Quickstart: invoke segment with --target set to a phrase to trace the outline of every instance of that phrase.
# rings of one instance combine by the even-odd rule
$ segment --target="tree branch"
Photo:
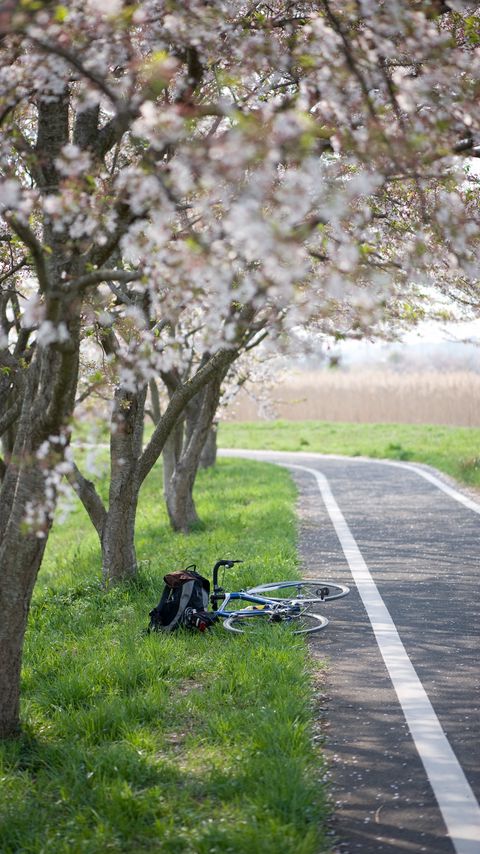
[[[269,335],[269,329],[262,331],[259,337],[255,338],[248,343],[243,349],[247,352],[256,347]]]
[[[218,407],[221,384],[228,370],[229,366],[219,369],[214,375],[202,391],[202,398],[200,410],[195,420],[193,429],[183,450],[180,461],[181,465],[188,469],[192,466],[197,468],[201,452],[205,444],[208,432]]]
[[[14,134],[11,134],[12,146],[19,155],[26,170],[32,177],[39,187],[45,184],[43,172],[38,162],[35,150],[23,133],[18,125],[14,125]]]
[[[139,461],[139,483],[143,482],[162,452],[165,443],[178,418],[183,411],[186,405],[208,382],[219,370],[225,369],[234,361],[238,354],[237,348],[227,349],[223,348],[217,351],[205,366],[199,369],[193,377],[173,392],[169,403]]]
[[[44,295],[48,291],[50,284],[45,254],[42,245],[30,227],[19,221],[14,215],[4,216],[9,225],[30,251],[33,259],[41,291]]]
[[[100,268],[77,279],[69,282],[69,288],[81,291],[90,286],[98,284],[102,282],[109,282],[116,281],[126,283],[140,279],[143,273],[138,272],[131,272],[123,270]]]
[[[88,514],[91,521],[101,539],[105,522],[107,517],[107,511],[93,483],[85,478],[81,473],[76,464],[73,464],[73,470],[66,476],[69,482],[79,497]]]
[[[116,286],[110,281],[108,284],[109,288],[116,297],[119,302],[125,305],[130,306],[135,305],[134,301],[130,297],[125,291],[120,288]]]
[[[105,384],[103,380],[98,382],[88,385],[82,393],[76,398],[75,403],[75,408],[79,405],[91,395],[98,388]]]
[[[129,128],[133,120],[139,116],[139,108],[131,109],[123,108],[98,131],[98,135],[94,150],[98,157],[103,160],[106,154],[118,143]]]
[[[0,285],[9,278],[29,263],[25,257],[14,266],[7,272],[0,276]]]
[[[160,398],[157,384],[155,380],[151,379],[149,382],[150,397],[152,406],[152,412],[148,411],[148,413],[152,419],[153,423],[156,425],[160,422],[161,414]]]

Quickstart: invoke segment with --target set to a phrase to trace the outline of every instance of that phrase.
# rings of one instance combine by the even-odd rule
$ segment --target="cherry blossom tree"
[[[269,289],[275,264],[285,265],[285,299],[305,273],[305,261],[296,271],[282,244],[264,260],[260,244],[262,229],[273,248],[273,228],[261,212],[276,189],[273,162],[268,165],[262,184],[254,185],[264,174],[260,158],[266,149],[260,112],[249,106],[267,86],[261,79],[270,59],[264,53],[267,37],[250,57],[241,50],[246,33],[242,8],[193,6],[188,19],[182,6],[178,15],[169,14],[161,2],[133,8],[107,5],[99,12],[89,5],[5,7],[1,16],[4,50],[1,83],[2,121],[8,132],[3,138],[2,214],[8,239],[20,246],[30,273],[29,298],[22,301],[23,316],[21,320],[10,297],[2,345],[7,362],[23,336],[34,340],[29,359],[8,368],[17,371],[4,390],[14,398],[6,413],[5,428],[15,422],[15,442],[5,457],[0,520],[0,602],[4,618],[1,631],[0,731],[7,735],[18,727],[18,685],[22,643],[29,603],[50,527],[61,477],[73,470],[69,454],[69,422],[74,406],[78,377],[80,341],[85,311],[102,309],[106,282],[113,288],[136,282],[142,300],[132,307],[131,321],[142,327],[143,347],[137,351],[134,369],[127,348],[115,397],[111,499],[126,490],[127,503],[111,502],[101,539],[112,544],[125,525],[131,531],[136,507],[130,465],[138,472],[145,383],[158,369],[169,370],[177,348],[173,337],[158,347],[155,329],[148,325],[153,315],[173,329],[186,304],[195,303],[201,315],[206,346],[211,340],[211,359],[171,399],[169,407],[141,459],[140,480],[145,477],[187,400],[232,358],[254,312],[269,313]],[[245,59],[240,97],[246,103],[244,128],[233,97],[227,98],[229,67],[236,78]],[[259,234],[254,237],[250,223],[241,233],[243,204],[258,221]],[[134,564],[134,556],[120,558],[123,577]],[[281,38],[271,39],[272,60],[282,51]],[[294,236],[292,246],[302,257],[301,242]],[[113,553],[108,560],[116,573],[118,555]],[[11,280],[16,264],[12,263],[4,284]]]
[[[188,530],[194,519],[192,491],[200,454],[218,401],[220,382],[230,366],[255,335],[256,329],[251,306],[243,305],[238,313],[235,340],[211,353],[205,353],[199,363],[182,372],[171,364],[171,355],[160,373],[169,391],[169,403],[163,412],[158,413],[153,434],[144,448],[143,443],[147,378],[155,369],[156,356],[162,359],[163,338],[145,341],[145,330],[127,328],[127,335],[120,341],[120,323],[115,334],[112,328],[104,329],[100,337],[107,355],[114,356],[120,367],[114,391],[110,431],[110,477],[108,510],[92,482],[87,480],[73,462],[67,476],[82,501],[99,536],[102,553],[103,577],[107,583],[122,581],[134,576],[138,572],[134,541],[136,512],[141,486],[162,452],[166,451],[165,470],[171,474],[173,484],[166,478],[167,507],[175,530]],[[190,427],[182,458],[168,452],[178,439],[185,420]],[[175,335],[176,347],[180,348],[180,337]],[[170,472],[168,461],[173,463],[174,470]]]
[[[248,325],[242,340],[242,346],[237,348],[234,359],[218,369],[207,385],[190,400],[171,433],[163,449],[164,494],[170,523],[174,530],[188,533],[200,520],[197,513],[193,496],[193,491],[197,472],[202,463],[202,457],[208,438],[212,444],[213,425],[222,393],[222,384],[230,372],[234,370],[238,359],[245,359],[261,343],[268,332],[265,328],[266,322],[259,318],[254,322],[252,313],[252,320]],[[190,350],[190,356],[182,372],[177,366],[161,375],[169,396],[174,395],[196,364],[208,363],[210,356],[208,352],[196,353],[194,336],[187,335],[185,344]],[[215,457],[215,444],[210,449],[210,461],[212,452]]]
[[[135,390],[135,425],[129,431],[137,436],[137,445],[120,443],[119,439],[126,429],[124,403],[118,406],[118,400],[122,398],[122,385],[115,376],[109,379],[115,386],[111,420],[110,467],[111,472],[109,510],[105,507],[93,484],[74,465],[68,477],[84,504],[99,535],[103,555],[104,577],[110,580],[136,574],[136,563],[134,546],[135,508],[142,483],[150,469],[142,467],[143,447],[143,421],[149,415],[157,431],[161,430],[166,439],[157,444],[163,455],[164,495],[172,529],[187,532],[200,521],[195,508],[193,489],[199,465],[213,464],[216,454],[216,444],[212,425],[216,414],[224,380],[240,357],[245,370],[245,361],[255,347],[262,342],[267,332],[261,319],[253,321],[253,309],[243,306],[244,334],[238,337],[237,346],[228,350],[228,358],[218,364],[209,381],[185,405],[170,432],[165,431],[164,422],[169,416],[168,404],[199,375],[211,364],[212,354],[208,352],[197,353],[194,334],[199,331],[198,319],[184,317],[174,333],[178,351],[178,363],[160,372],[159,380],[164,392],[159,392],[158,379],[152,378],[148,384],[150,392],[150,409],[146,408],[147,383]],[[110,314],[111,328],[101,330],[96,336],[104,351],[118,360],[127,341],[119,342],[122,328],[126,326],[133,366],[138,355],[139,334],[132,336],[131,329],[125,321],[114,324]],[[100,380],[106,369],[100,370],[100,361],[90,353],[90,382],[86,377],[86,388],[80,396],[80,405],[91,391],[101,386],[103,399],[108,392]],[[118,513],[120,504],[122,523],[112,536],[108,535],[107,522],[109,514]],[[202,457],[209,434],[211,447],[208,464]],[[112,541],[115,552],[114,558],[109,555]],[[158,456],[157,452],[149,456],[154,463]],[[140,478],[136,473],[137,463],[142,473]],[[132,388],[128,388],[129,400],[132,401]],[[126,523],[127,516],[132,520]]]
[[[108,332],[108,309],[112,292],[122,305],[122,322],[132,324],[132,338],[114,352],[118,382],[114,404],[110,504],[101,539],[112,543],[123,527],[133,530],[137,490],[189,401],[227,368],[248,340],[252,323],[268,324],[270,337],[285,336],[313,316],[327,321],[341,306],[345,335],[351,324],[368,331],[382,316],[387,304],[400,305],[412,283],[430,283],[439,267],[469,281],[478,280],[478,205],[466,188],[462,157],[478,153],[478,18],[467,4],[394,0],[390,3],[275,0],[267,4],[227,0],[149,1],[126,6],[117,0],[97,4],[75,1],[67,5],[4,3],[1,13],[0,120],[5,131],[1,141],[2,341],[4,409],[0,425],[12,431],[4,453],[0,516],[0,734],[9,735],[18,729],[19,679],[22,646],[30,598],[51,525],[61,477],[72,472],[69,426],[77,392],[81,340],[87,315],[96,313]],[[200,351],[211,356],[173,395],[149,445],[141,451],[141,429],[147,382],[178,367],[179,349],[174,330],[186,310],[198,312]],[[134,564],[134,555],[112,553],[104,563],[109,573],[120,562],[123,577]],[[124,490],[129,501],[115,503]]]

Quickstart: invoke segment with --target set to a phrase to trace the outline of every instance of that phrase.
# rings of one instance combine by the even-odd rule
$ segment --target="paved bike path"
[[[247,454],[251,456],[315,470],[327,477],[334,498],[390,615],[409,659],[438,719],[447,747],[451,746],[460,767],[456,776],[447,763],[445,777],[438,785],[454,803],[457,796],[461,819],[466,802],[457,777],[463,773],[475,799],[480,800],[479,676],[478,649],[480,598],[480,515],[448,495],[410,469],[357,460],[325,458],[303,454]],[[299,486],[300,546],[304,567],[311,575],[332,577],[352,586],[350,597],[324,606],[323,611],[331,620],[329,627],[312,641],[313,654],[330,662],[322,705],[326,708],[327,756],[330,760],[332,795],[336,804],[334,828],[341,853],[396,854],[400,852],[426,852],[430,854],[479,854],[480,842],[466,812],[465,833],[457,825],[452,842],[387,669],[363,603],[352,580],[350,569],[313,474],[295,468],[291,470]],[[435,763],[437,756],[424,757],[425,762]],[[437,749],[427,744],[423,752]]]

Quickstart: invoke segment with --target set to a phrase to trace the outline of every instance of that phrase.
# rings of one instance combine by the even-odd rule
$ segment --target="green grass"
[[[170,533],[162,507],[160,476],[155,470],[147,482],[139,510],[137,547],[142,569],[137,582],[103,593],[98,584],[100,565],[98,547],[83,510],[78,509],[54,529],[36,590],[26,639],[22,714],[25,724],[24,737],[0,746],[0,833],[2,854],[67,854],[107,852],[237,852],[241,854],[313,854],[330,849],[325,837],[326,803],[321,754],[312,748],[312,693],[308,658],[302,639],[281,637],[274,631],[254,641],[227,633],[219,625],[209,634],[144,635],[149,611],[159,599],[164,572],[195,562],[204,574],[218,557],[244,558],[245,563],[227,578],[234,586],[293,575],[296,567],[294,489],[285,470],[251,462],[221,461],[216,469],[201,473],[196,496],[206,528],[187,537]]]
[[[322,453],[413,461],[429,464],[464,483],[480,488],[480,428],[459,428],[431,425],[391,424],[366,424],[308,421],[298,422],[276,421],[272,422],[238,423],[221,423],[218,442],[222,447],[239,448],[259,448],[290,451],[309,451]]]

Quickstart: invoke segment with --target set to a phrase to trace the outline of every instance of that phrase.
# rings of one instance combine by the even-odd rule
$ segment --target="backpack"
[[[167,574],[164,578],[165,586],[159,604],[149,613],[150,621],[148,631],[161,631],[170,632],[182,625],[191,628],[195,628],[203,631],[215,622],[217,616],[207,612],[209,599],[210,585],[209,581],[196,572],[196,565],[192,564],[185,569]]]

